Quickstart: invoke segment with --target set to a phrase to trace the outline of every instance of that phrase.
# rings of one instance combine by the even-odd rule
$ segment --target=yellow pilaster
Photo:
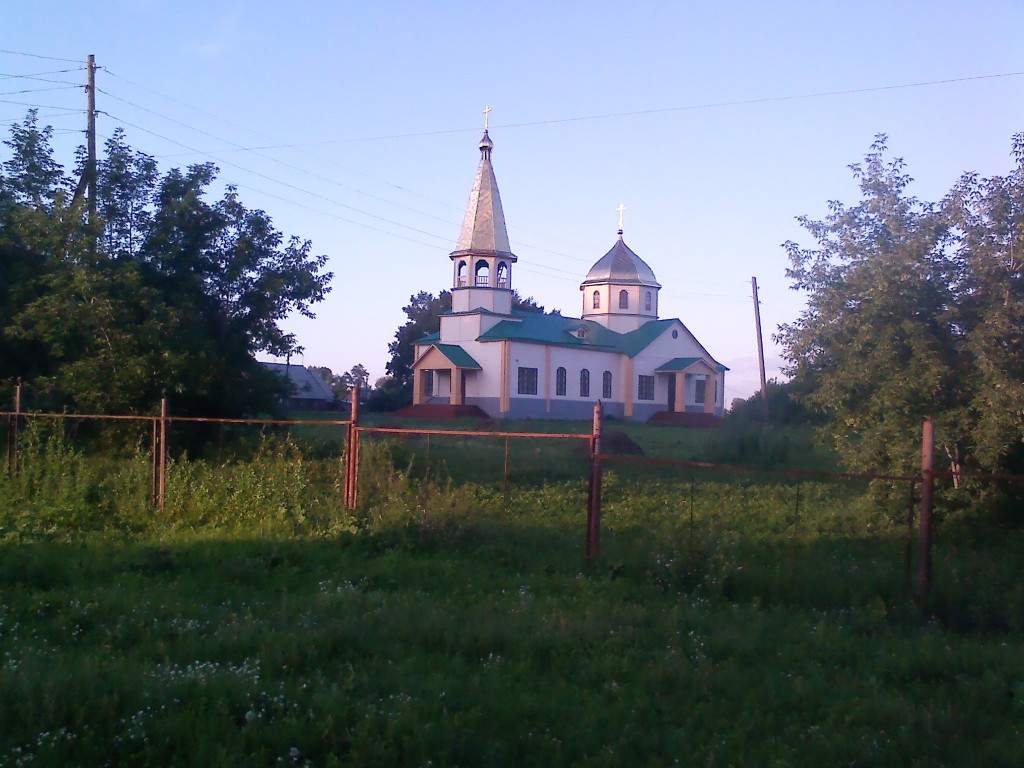
[[[550,413],[551,409],[551,348],[546,346],[545,351],[544,389],[544,393],[546,404],[546,412]]]
[[[632,417],[634,406],[634,394],[636,386],[636,382],[634,382],[633,369],[633,362],[632,358],[627,357],[625,366],[624,389],[624,418]]]
[[[423,377],[421,369],[414,369],[413,376],[414,376],[413,389],[413,405],[421,405],[423,401]]]
[[[506,413],[510,410],[509,395],[509,344],[507,340],[501,342],[502,346],[501,353],[501,364],[500,368],[501,372],[500,398],[499,409],[501,413]]]
[[[685,374],[679,372],[674,376],[675,386],[675,412],[685,412],[685,403],[684,399],[685,391]]]
[[[451,399],[453,405],[464,405],[464,394],[462,390],[462,378],[461,371],[453,366],[450,370],[452,389],[452,395]]]

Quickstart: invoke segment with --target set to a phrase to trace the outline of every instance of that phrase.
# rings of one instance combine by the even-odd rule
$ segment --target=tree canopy
[[[173,393],[177,411],[230,414],[270,410],[283,384],[255,361],[257,351],[280,355],[299,350],[295,339],[279,323],[293,311],[312,317],[312,306],[326,295],[331,274],[323,271],[327,257],[313,254],[310,242],[282,236],[265,212],[246,208],[231,186],[215,201],[208,198],[218,170],[210,163],[172,169],[161,176],[154,159],[129,147],[120,129],[107,142],[97,172],[98,223],[89,224],[80,201],[70,200],[71,180],[53,157],[50,128],[40,128],[34,111],[13,127],[0,182],[0,280],[11,287],[0,300],[0,377],[24,376],[52,406],[108,412],[141,412],[152,408],[164,387]]]
[[[938,440],[954,472],[972,464],[989,470],[1020,468],[1024,430],[1024,281],[1020,270],[1024,245],[1024,134],[1013,138],[1016,166],[1008,176],[985,179],[966,173],[946,198],[937,203],[923,202],[907,194],[911,180],[901,159],[889,159],[885,136],[878,136],[863,162],[850,166],[861,192],[861,201],[852,207],[832,200],[825,220],[798,219],[817,244],[808,250],[786,242],[791,265],[787,272],[795,289],[807,293],[807,306],[794,322],[781,326],[776,338],[783,344],[788,370],[806,388],[805,403],[829,417],[826,431],[851,468],[910,470],[918,459],[921,422],[929,415],[935,419]]]

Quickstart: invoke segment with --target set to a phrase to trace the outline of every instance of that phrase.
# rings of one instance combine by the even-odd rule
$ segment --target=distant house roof
[[[292,386],[291,398],[332,402],[335,396],[324,380],[318,375],[308,370],[304,366],[269,362],[262,362],[263,366],[288,380]]]

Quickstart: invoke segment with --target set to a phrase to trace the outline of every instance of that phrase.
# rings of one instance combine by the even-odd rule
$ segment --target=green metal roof
[[[655,372],[680,372],[685,370],[696,363],[703,362],[702,358],[687,357],[685,358],[675,358],[657,367]]]
[[[426,334],[415,341],[414,343],[418,345],[434,344],[440,340],[440,331]]]
[[[703,358],[691,357],[685,358],[675,358],[657,367],[654,371],[667,373],[676,372],[681,372],[685,370],[696,363],[701,362],[718,371],[725,371],[730,370],[725,366],[712,360],[708,361]]]
[[[482,370],[482,368],[460,345],[442,344],[434,344],[433,346],[441,352],[452,364],[461,369],[469,369]]]

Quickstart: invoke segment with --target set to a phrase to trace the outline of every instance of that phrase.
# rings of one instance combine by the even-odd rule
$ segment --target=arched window
[[[652,295],[650,291],[647,291],[645,295],[645,311],[651,311],[652,307]]]
[[[497,287],[506,289],[510,287],[509,272],[509,268],[505,262],[500,262],[497,269]]]
[[[460,261],[458,265],[456,287],[465,287],[467,284],[467,273],[468,269],[466,261]]]
[[[629,309],[629,301],[628,292],[625,290],[621,290],[619,293],[619,309]]]
[[[599,309],[601,305],[600,296],[600,292],[597,290],[595,290],[592,295],[592,308]]]
[[[479,287],[485,287],[489,286],[489,267],[487,261],[481,260],[476,263],[475,270],[475,285]]]
[[[590,397],[590,374],[588,369],[582,369],[580,373],[580,397]]]
[[[604,371],[602,379],[602,398],[609,401],[612,397],[612,373],[609,371]]]
[[[558,367],[556,371],[556,396],[566,396],[567,384],[566,369],[563,367]]]

